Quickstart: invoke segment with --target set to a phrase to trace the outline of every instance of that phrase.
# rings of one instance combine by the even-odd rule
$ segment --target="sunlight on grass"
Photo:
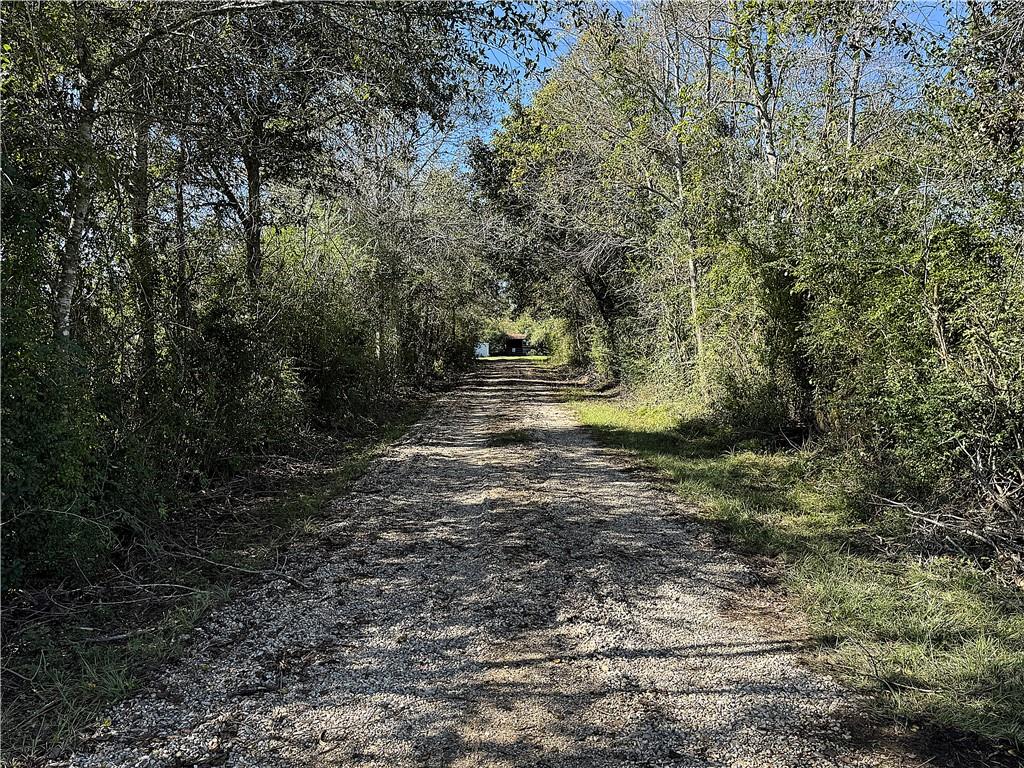
[[[578,416],[601,444],[629,451],[675,483],[677,492],[717,526],[731,546],[742,551],[772,556],[785,563],[785,582],[821,642],[823,660],[851,685],[877,693],[881,708],[900,718],[931,721],[985,737],[1024,743],[1024,601],[1020,594],[999,585],[968,561],[944,557],[922,561],[884,556],[873,547],[871,520],[809,471],[807,452],[736,434],[687,415],[681,407],[640,404],[621,399],[599,399],[577,389],[571,402]]]

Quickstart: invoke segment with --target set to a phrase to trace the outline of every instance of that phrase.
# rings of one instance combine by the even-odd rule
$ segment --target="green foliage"
[[[4,302],[3,408],[4,582],[16,584],[37,572],[56,574],[78,567],[91,573],[95,561],[113,543],[109,524],[95,517],[90,505],[102,492],[96,477],[105,442],[96,400],[87,385],[90,362],[80,351],[69,353],[34,335],[30,313]]]
[[[1017,589],[1001,585],[963,557],[890,557],[873,549],[870,543],[879,531],[852,507],[842,489],[823,480],[812,468],[821,460],[807,451],[749,436],[694,417],[689,409],[630,401],[596,400],[584,393],[573,402],[578,415],[602,444],[628,450],[673,481],[680,496],[698,507],[738,549],[784,559],[786,583],[806,611],[828,667],[855,686],[876,693],[888,712],[913,721],[929,720],[974,734],[1019,745],[1024,741],[1024,601]]]
[[[717,248],[703,281],[706,298],[701,307],[700,320],[705,333],[707,368],[707,409],[720,421],[740,427],[771,430],[786,422],[791,416],[785,392],[790,383],[786,367],[772,360],[772,350],[780,333],[778,318],[773,315],[763,278],[764,266],[758,263],[750,246],[731,241]]]
[[[667,6],[648,7],[623,22],[594,18],[527,105],[515,108],[477,161],[491,208],[508,219],[508,243],[527,257],[496,262],[514,285],[527,285],[528,304],[537,314],[562,318],[578,364],[645,394],[698,403],[702,415],[739,429],[806,435],[859,470],[847,477],[851,498],[903,511],[903,533],[920,551],[955,551],[1019,573],[1024,557],[1022,404],[1024,397],[1024,266],[1021,242],[1024,152],[1006,111],[1020,89],[1007,70],[1017,59],[997,57],[998,41],[1018,20],[1003,3],[950,12],[948,42],[896,23],[900,10],[859,4],[847,14],[797,3],[736,3],[696,19]],[[869,99],[862,94],[869,79],[880,91]]]
[[[550,317],[543,320],[527,323],[527,342],[529,347],[547,356],[552,365],[572,365],[576,363],[573,346],[565,321],[561,318]]]
[[[258,464],[265,455],[297,450],[312,431],[345,435],[364,433],[416,391],[442,384],[468,365],[482,318],[493,311],[496,276],[482,259],[489,220],[476,210],[462,175],[435,159],[447,142],[443,129],[478,118],[490,92],[520,73],[484,54],[497,44],[535,56],[549,37],[532,4],[280,5],[193,7],[129,3],[52,6],[5,5],[3,183],[3,588],[92,579],[108,560],[158,531],[169,509],[190,493]]]

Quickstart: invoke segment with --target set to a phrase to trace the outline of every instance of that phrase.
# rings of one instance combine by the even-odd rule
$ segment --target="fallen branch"
[[[182,551],[175,553],[186,557],[208,563],[215,566],[244,573],[255,575],[276,577],[284,580],[298,587],[306,589],[310,589],[310,585],[298,579],[280,571],[274,570],[260,570],[247,568],[219,562],[194,554],[187,552]]]
[[[97,644],[115,642],[128,639],[132,637],[152,630],[152,628],[138,630],[92,638],[87,638],[86,642]]]

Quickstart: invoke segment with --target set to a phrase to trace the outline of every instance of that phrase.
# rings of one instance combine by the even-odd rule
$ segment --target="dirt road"
[[[769,630],[734,607],[757,601],[757,577],[737,558],[714,548],[709,533],[689,515],[686,506],[593,444],[556,396],[561,384],[528,363],[497,363],[468,379],[370,470],[310,544],[292,555],[294,583],[278,581],[245,595],[212,616],[194,636],[192,650],[144,693],[111,712],[109,724],[63,765],[396,766],[888,766],[903,762],[856,747],[845,723],[851,697],[832,681],[800,664],[800,630]]]

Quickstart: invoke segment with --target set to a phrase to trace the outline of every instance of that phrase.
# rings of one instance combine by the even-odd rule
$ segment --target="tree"
[[[439,260],[436,225],[423,264],[403,253],[427,221],[454,220],[421,213],[438,136],[487,112],[492,91],[512,82],[513,68],[487,53],[497,46],[534,60],[547,43],[546,4],[454,2],[336,3],[239,0],[188,4],[119,3],[5,4],[4,259],[4,410],[20,450],[5,462],[5,568],[51,575],[71,561],[100,568],[111,545],[148,529],[167,499],[250,462],[273,445],[284,451],[306,427],[350,429],[361,414],[386,409],[408,388],[427,386],[471,359],[465,345],[480,307],[465,293],[486,271],[463,246],[466,276]],[[402,163],[366,151],[389,120],[399,127]],[[365,169],[372,169],[399,193],[369,216]],[[384,295],[395,309],[386,320],[363,300]],[[378,356],[384,322],[391,351]]]

